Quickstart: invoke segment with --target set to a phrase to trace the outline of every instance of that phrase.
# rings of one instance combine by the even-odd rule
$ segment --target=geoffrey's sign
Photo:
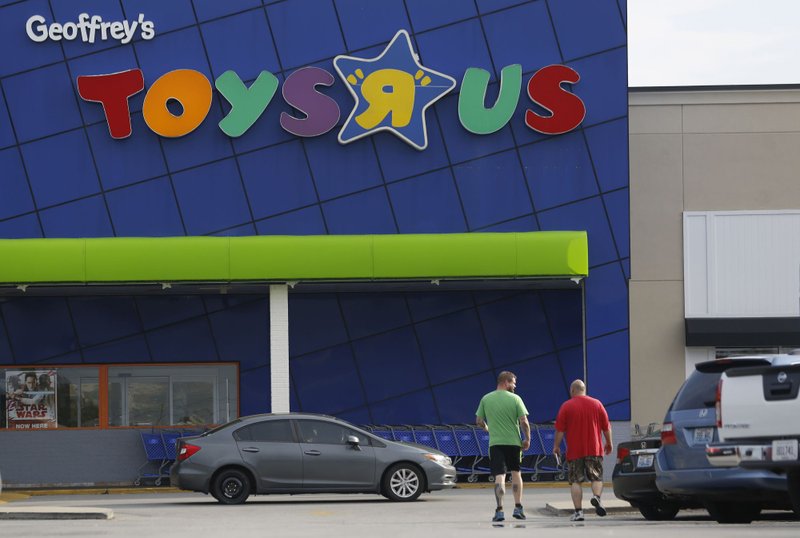
[[[407,32],[401,29],[379,56],[369,59],[338,55],[333,61],[334,68],[354,98],[355,104],[338,135],[339,143],[346,144],[380,131],[389,131],[420,151],[427,147],[425,111],[455,87],[457,81],[450,76],[423,66],[414,52]],[[210,81],[198,71],[183,69],[165,73],[151,85],[144,98],[143,117],[149,128],[163,137],[180,137],[195,130],[207,116],[213,96]],[[479,135],[491,134],[503,128],[510,120],[517,108],[522,88],[522,67],[518,63],[502,68],[498,96],[494,105],[488,108],[484,104],[491,73],[479,68],[468,68],[463,77],[458,102],[458,118],[465,129]],[[337,102],[317,89],[333,85],[336,79],[329,71],[315,67],[304,67],[287,76],[282,88],[283,99],[304,117],[299,118],[283,112],[279,124],[287,131],[301,137],[319,136],[333,129],[341,117]],[[528,108],[525,113],[525,125],[538,132],[553,135],[564,133],[576,128],[585,118],[585,106],[580,98],[561,86],[565,83],[576,84],[580,79],[578,73],[565,65],[551,65],[540,69],[527,81],[527,96],[550,114],[542,115]],[[274,74],[264,70],[248,88],[234,71],[227,71],[214,80],[214,86],[231,105],[231,110],[219,123],[220,129],[231,138],[243,135],[263,113],[276,93],[279,83]],[[112,138],[127,138],[132,132],[128,99],[144,89],[144,76],[139,68],[116,73],[77,77],[78,91],[84,100],[102,103]],[[180,103],[181,113],[173,113],[168,106],[173,101]]]

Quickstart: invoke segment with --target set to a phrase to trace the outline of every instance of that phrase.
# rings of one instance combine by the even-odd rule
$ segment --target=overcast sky
[[[629,86],[666,86],[760,84],[800,84],[800,0],[628,0],[629,76]]]

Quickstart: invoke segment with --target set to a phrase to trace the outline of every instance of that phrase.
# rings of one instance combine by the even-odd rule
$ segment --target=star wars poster
[[[6,389],[6,408],[7,428],[12,429],[47,429],[56,428],[57,424],[56,395],[56,370],[36,370],[14,371],[8,370],[5,377]]]

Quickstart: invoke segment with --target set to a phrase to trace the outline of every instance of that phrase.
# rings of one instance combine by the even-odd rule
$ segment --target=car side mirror
[[[360,446],[359,448],[360,441],[358,437],[353,435],[348,435],[347,438],[347,443],[357,450],[360,450]]]

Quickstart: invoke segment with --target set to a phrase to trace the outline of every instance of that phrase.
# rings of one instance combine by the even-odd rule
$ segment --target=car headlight
[[[449,466],[453,463],[450,457],[444,455],[428,453],[424,453],[423,457],[440,465],[445,466]]]

